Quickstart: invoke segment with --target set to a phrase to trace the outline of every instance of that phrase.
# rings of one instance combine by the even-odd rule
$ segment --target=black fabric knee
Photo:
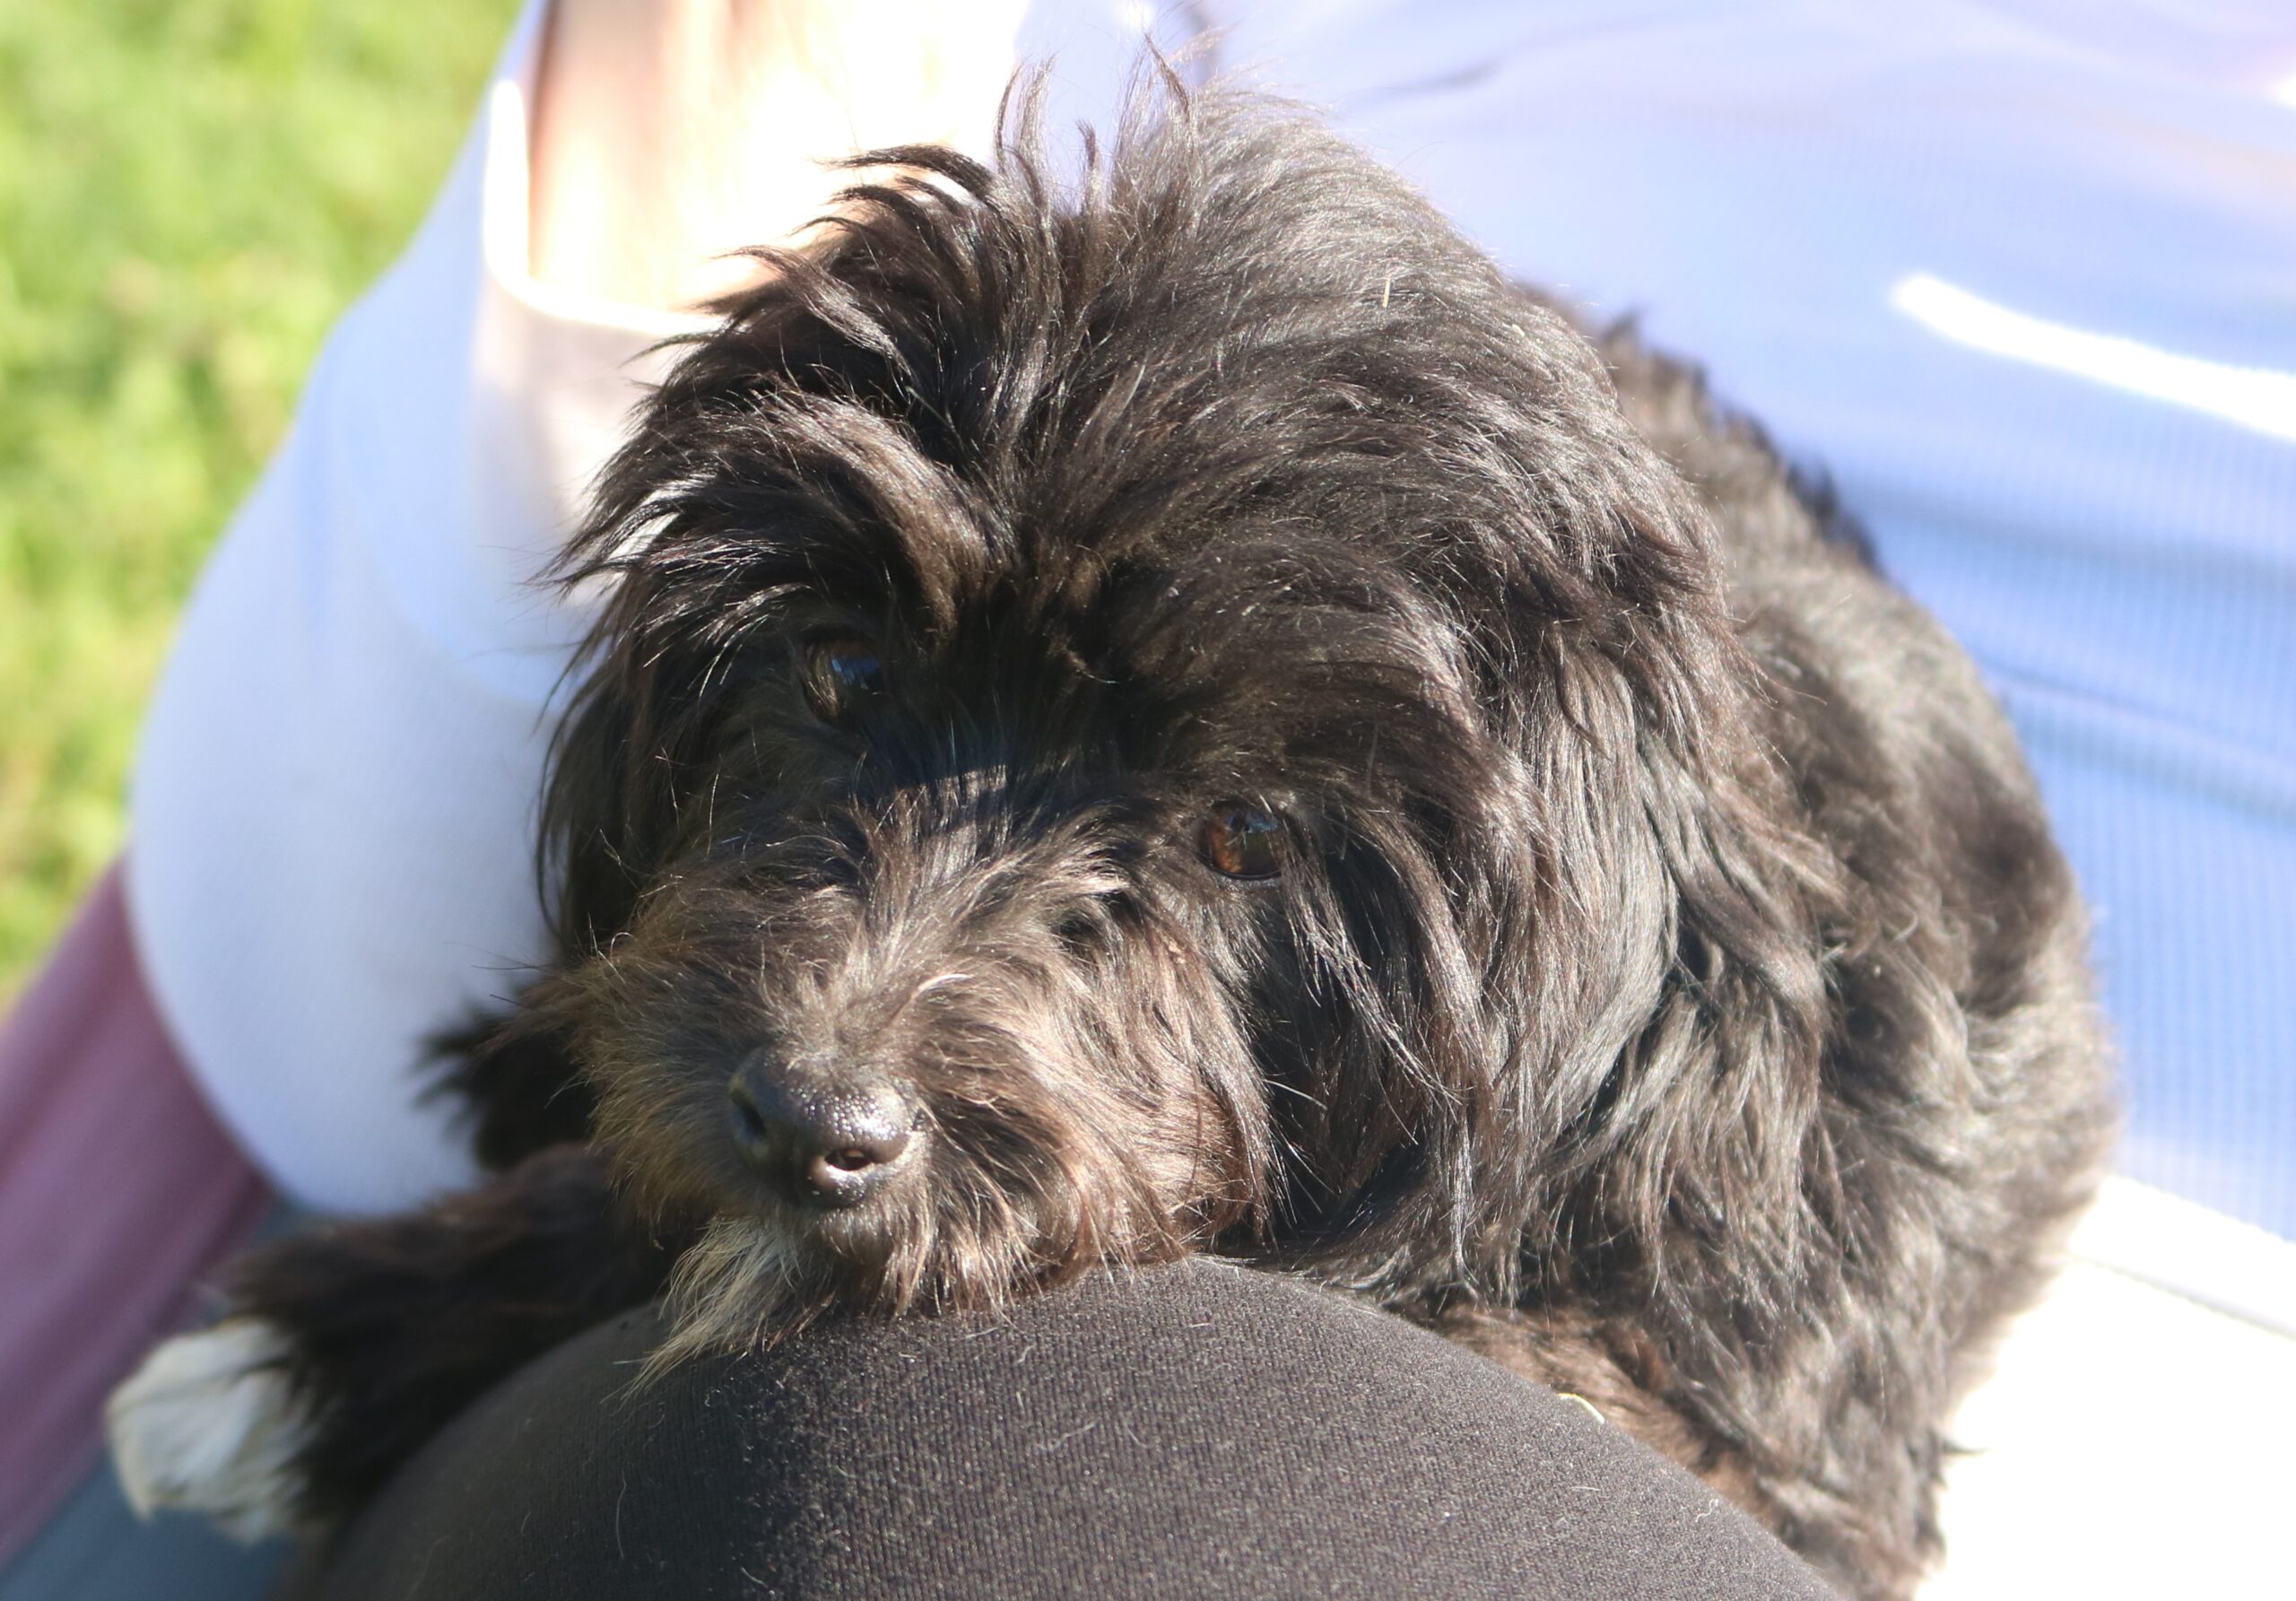
[[[1694,1479],[1572,1405],[1427,1333],[1325,1292],[1213,1262],[1196,1262],[1082,1283],[1026,1301],[1006,1317],[826,1323],[757,1356],[696,1361],[641,1386],[637,1367],[661,1333],[652,1311],[622,1317],[561,1347],[495,1390],[422,1454],[345,1535],[304,1592],[335,1601],[744,1597],[1397,1597],[1617,1598],[1827,1597],[1828,1589],[1775,1540]]]

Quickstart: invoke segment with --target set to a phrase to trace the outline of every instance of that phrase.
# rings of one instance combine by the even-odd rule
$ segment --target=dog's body
[[[2111,1119],[2075,897],[2005,721],[1936,625],[1876,579],[1854,536],[1746,425],[1715,414],[1692,376],[1613,335],[1601,351],[1488,265],[1396,180],[1300,117],[1239,99],[1174,100],[1066,202],[1021,143],[996,173],[926,150],[813,249],[786,255],[662,388],[606,480],[568,571],[611,584],[587,681],[553,762],[549,850],[563,958],[458,1066],[500,1184],[428,1214],[283,1241],[243,1267],[234,1298],[266,1338],[169,1360],[215,1397],[270,1380],[237,1478],[187,1460],[147,1375],[122,1393],[114,1428],[144,1494],[265,1517],[339,1514],[492,1379],[589,1322],[670,1288],[686,1349],[754,1344],[820,1312],[985,1306],[1095,1265],[1212,1249],[1358,1292],[1573,1394],[1725,1487],[1854,1594],[1906,1595],[1931,1556],[1943,1423],[1992,1334],[2039,1285],[2052,1240],[2084,1198]]]

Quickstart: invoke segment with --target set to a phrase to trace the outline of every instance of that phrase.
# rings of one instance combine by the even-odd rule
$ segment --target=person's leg
[[[1402,1321],[1274,1276],[1204,1261],[1083,1282],[1022,1301],[1004,1319],[950,1318],[821,1324],[764,1353],[691,1362],[649,1381],[639,1370],[664,1331],[652,1311],[627,1314],[556,1350],[465,1414],[350,1527],[305,1594],[347,1601],[423,1593],[496,1597],[947,1597],[1380,1596],[1638,1597],[1825,1597],[1820,1580],[1732,1505],[1581,1408]]]

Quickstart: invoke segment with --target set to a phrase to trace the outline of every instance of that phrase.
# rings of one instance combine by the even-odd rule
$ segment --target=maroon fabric
[[[18,1552],[97,1457],[101,1400],[153,1339],[183,1315],[195,1277],[254,1229],[272,1204],[270,1190],[204,1104],[162,1027],[135,956],[117,865],[87,897],[71,927],[0,1029],[0,1566]]]

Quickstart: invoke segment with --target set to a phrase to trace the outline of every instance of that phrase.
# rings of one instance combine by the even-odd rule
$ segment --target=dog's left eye
[[[805,692],[821,715],[831,719],[846,717],[885,693],[886,675],[883,660],[874,648],[859,640],[838,639],[815,643],[807,653]]]

